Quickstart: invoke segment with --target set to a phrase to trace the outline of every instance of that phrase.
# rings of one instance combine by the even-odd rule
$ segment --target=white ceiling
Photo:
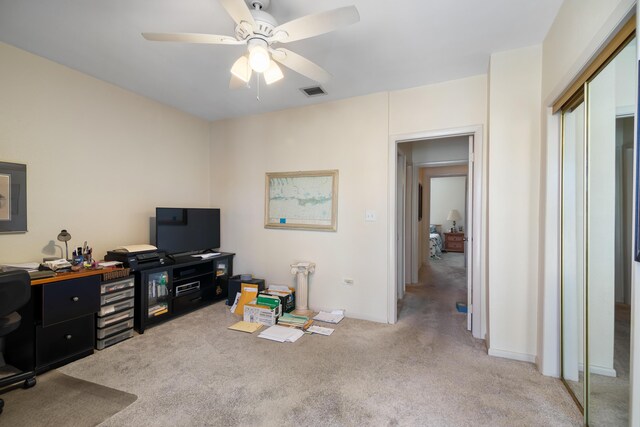
[[[268,11],[281,23],[306,15],[353,4],[359,9],[360,23],[314,38],[290,43],[286,47],[306,57],[329,71],[335,77],[323,85],[329,95],[309,99],[298,88],[312,86],[316,83],[285,68],[285,79],[270,86],[260,85],[260,102],[256,98],[255,81],[251,89],[228,90],[230,66],[246,49],[242,46],[202,45],[150,42],[143,39],[140,32],[185,32],[233,35],[235,24],[216,0],[0,0],[0,41],[7,43],[200,117],[211,120],[260,113],[378,92],[412,87],[486,73],[491,53],[541,43],[563,0],[273,0]]]

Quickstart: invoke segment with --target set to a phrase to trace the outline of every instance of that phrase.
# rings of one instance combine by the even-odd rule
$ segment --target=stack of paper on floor
[[[304,316],[293,315],[289,313],[283,313],[278,320],[278,324],[284,326],[289,326],[304,329],[308,328],[313,322],[313,320],[310,320],[308,317]]]
[[[337,324],[344,318],[344,310],[334,310],[330,312],[321,311],[313,318],[318,321]]]
[[[274,325],[265,330],[258,335],[259,337],[279,342],[294,342],[304,335],[304,332],[298,329]]]
[[[312,326],[307,329],[307,332],[315,333],[316,334],[325,335],[327,336],[332,334],[334,330],[335,329],[317,326]]]

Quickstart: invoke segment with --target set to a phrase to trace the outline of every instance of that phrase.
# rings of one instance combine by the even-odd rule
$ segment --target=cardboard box
[[[268,306],[260,305],[253,303],[249,303],[244,305],[244,313],[243,320],[247,322],[258,323],[263,324],[267,326],[272,326],[276,324],[278,316],[279,308],[272,308]]]
[[[269,289],[265,291],[261,291],[260,294],[264,294],[269,295],[278,296],[280,299],[282,310],[281,312],[284,313],[292,312],[295,308],[295,288],[289,288],[289,292],[278,291]]]
[[[279,317],[282,313],[282,307],[281,302],[278,296],[270,295],[262,293],[257,295],[256,304],[261,305],[268,306],[273,309],[277,309],[277,314]]]

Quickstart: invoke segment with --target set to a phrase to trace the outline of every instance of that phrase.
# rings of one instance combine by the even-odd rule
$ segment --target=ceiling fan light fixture
[[[265,72],[270,66],[271,60],[269,53],[267,49],[268,45],[264,40],[255,39],[249,42],[249,64],[252,69],[256,72],[261,73]]]
[[[267,85],[269,85],[280,80],[284,77],[282,72],[279,66],[273,61],[271,61],[270,65],[264,73],[264,78]]]
[[[250,81],[252,73],[252,69],[249,65],[248,59],[246,55],[240,57],[233,65],[231,69],[231,73],[238,78],[246,83]]]

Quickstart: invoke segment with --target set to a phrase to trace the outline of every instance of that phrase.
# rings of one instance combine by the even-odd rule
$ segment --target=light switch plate
[[[365,213],[365,221],[371,221],[369,222],[376,221],[377,219],[377,215],[375,211],[373,210],[366,210]]]

